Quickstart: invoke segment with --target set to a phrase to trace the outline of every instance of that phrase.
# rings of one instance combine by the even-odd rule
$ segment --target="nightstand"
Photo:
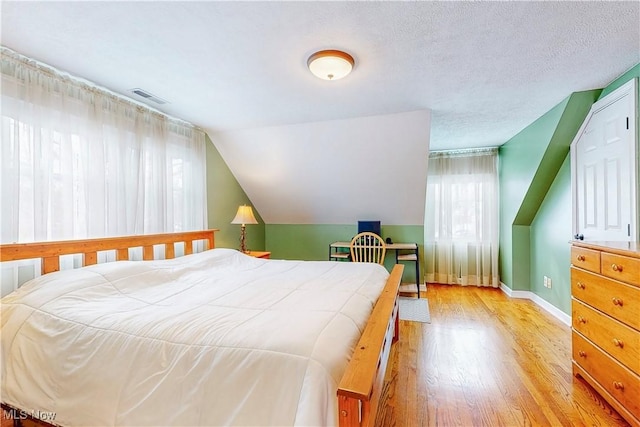
[[[248,251],[246,254],[253,257],[266,259],[270,259],[271,252],[263,251]]]

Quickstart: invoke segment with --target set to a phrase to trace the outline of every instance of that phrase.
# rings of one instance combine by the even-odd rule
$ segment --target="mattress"
[[[1,362],[2,402],[32,413],[55,413],[55,424],[75,426],[138,425],[337,425],[336,388],[389,273],[377,264],[256,259],[230,249],[216,249],[165,261],[121,261],[48,274],[32,280],[1,300],[2,315]]]

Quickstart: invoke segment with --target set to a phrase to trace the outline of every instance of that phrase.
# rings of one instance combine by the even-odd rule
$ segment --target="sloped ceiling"
[[[417,111],[408,113],[339,120],[220,133],[211,135],[212,140],[267,224],[355,224],[357,220],[380,220],[387,225],[421,225],[424,221],[426,178],[429,147],[430,111]]]

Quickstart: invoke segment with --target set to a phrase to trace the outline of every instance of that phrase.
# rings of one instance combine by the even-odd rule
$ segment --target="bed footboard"
[[[340,427],[357,427],[374,426],[378,404],[383,384],[392,343],[398,339],[398,292],[404,267],[403,265],[395,265],[382,293],[375,306],[368,323],[355,349],[351,360],[340,382],[337,393],[338,397],[338,421]]]

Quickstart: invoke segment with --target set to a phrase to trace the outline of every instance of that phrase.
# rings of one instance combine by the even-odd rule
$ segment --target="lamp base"
[[[245,225],[243,223],[241,226],[240,246],[240,251],[243,253],[247,253],[249,252],[246,247],[245,239],[246,239]]]

